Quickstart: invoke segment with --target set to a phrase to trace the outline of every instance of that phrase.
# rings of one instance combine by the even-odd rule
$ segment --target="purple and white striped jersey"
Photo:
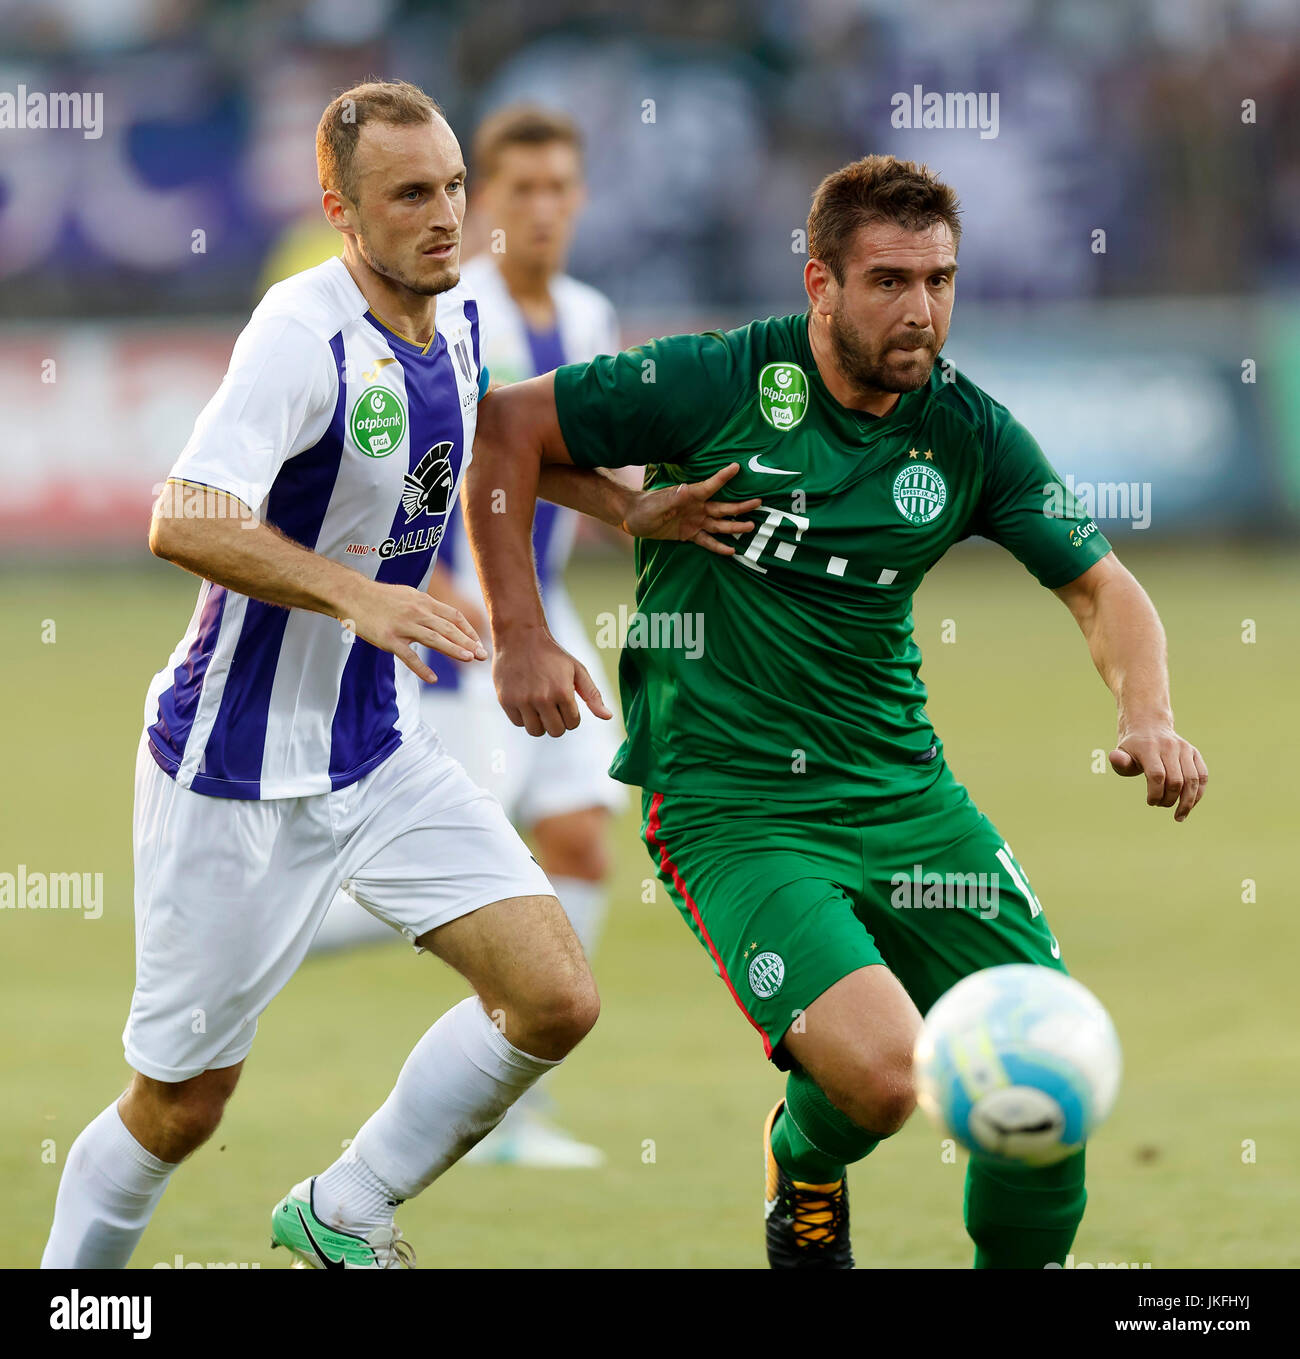
[[[395,333],[375,316],[339,258],[272,286],[236,342],[228,372],[172,470],[171,479],[219,489],[237,497],[294,541],[377,580],[425,589],[470,458],[478,404],[489,377],[481,367],[477,305],[463,284],[438,297],[436,335],[425,347]],[[205,581],[185,635],[149,688],[144,715],[150,751],[158,764],[184,787],[222,798],[267,799],[326,793],[358,780],[390,755],[419,720],[419,679],[390,654],[352,635],[335,618],[299,609],[285,610]]]

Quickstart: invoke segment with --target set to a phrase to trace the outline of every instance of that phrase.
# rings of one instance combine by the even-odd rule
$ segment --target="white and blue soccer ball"
[[[1086,987],[1059,971],[1031,964],[1010,964],[978,971],[960,981],[937,1001],[927,1015],[913,1054],[918,1102],[939,1129],[977,1155],[1006,1163],[1045,1166],[1077,1152],[1111,1112],[1120,1084],[1122,1061],[1119,1041],[1107,1011]]]

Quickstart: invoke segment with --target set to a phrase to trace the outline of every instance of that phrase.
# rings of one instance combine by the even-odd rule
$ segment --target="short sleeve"
[[[969,529],[1004,546],[1047,588],[1057,588],[1075,579],[1112,550],[1093,519],[1085,513],[1043,453],[1033,436],[1015,419],[1005,414],[991,445],[980,502]]]
[[[487,393],[491,382],[489,370],[485,366],[479,368],[478,381],[478,399],[482,400]]]
[[[217,391],[199,416],[190,437],[168,478],[214,487],[230,494],[256,510],[265,499],[281,467],[291,457],[316,444],[328,427],[338,396],[338,373],[329,344],[293,318],[280,316],[261,320],[255,316],[236,341],[228,370]]]
[[[559,368],[555,376],[555,399],[560,427],[574,464],[588,467],[686,463],[692,454],[704,448],[724,426],[748,390],[739,379],[737,355],[719,332],[661,338],[630,350]]]

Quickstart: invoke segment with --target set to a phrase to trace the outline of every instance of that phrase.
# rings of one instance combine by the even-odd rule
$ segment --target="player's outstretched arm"
[[[576,694],[598,718],[613,717],[585,667],[555,642],[545,620],[533,559],[531,532],[541,470],[546,463],[569,463],[555,408],[552,374],[491,390],[480,404],[472,460],[465,479],[463,502],[467,535],[486,602],[493,645],[493,674],[499,700],[508,718],[534,736],[557,736],[580,725]],[[617,498],[620,487],[612,483],[593,488],[596,495]]]
[[[1146,775],[1148,806],[1176,807],[1175,821],[1183,822],[1204,794],[1209,772],[1198,750],[1176,733],[1170,698],[1165,635],[1154,605],[1135,577],[1111,553],[1056,593],[1070,609],[1086,639],[1096,667],[1115,696],[1118,710],[1118,740],[1108,759],[1120,776]]]
[[[461,661],[487,659],[478,634],[458,610],[410,587],[380,583],[295,543],[260,521],[240,499],[216,489],[169,480],[155,505],[148,543],[153,553],[230,590],[285,608],[299,608],[336,617],[356,635],[393,654],[426,682],[436,678],[412,648],[421,643]]]

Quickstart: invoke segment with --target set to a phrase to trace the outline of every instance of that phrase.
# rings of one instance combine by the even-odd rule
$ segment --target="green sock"
[[[975,1268],[1042,1268],[1051,1263],[1063,1264],[1083,1215],[1087,1197],[1084,1182],[1084,1154],[1083,1150],[1064,1161],[1048,1167],[1004,1166],[972,1156],[968,1165],[964,1206],[967,1231],[976,1245]]]
[[[861,1128],[833,1105],[809,1075],[799,1068],[790,1073],[787,1082],[785,1104],[772,1129],[772,1149],[778,1164],[795,1181],[814,1184],[830,1184],[843,1178],[846,1166],[862,1159],[874,1149],[880,1139]]]

